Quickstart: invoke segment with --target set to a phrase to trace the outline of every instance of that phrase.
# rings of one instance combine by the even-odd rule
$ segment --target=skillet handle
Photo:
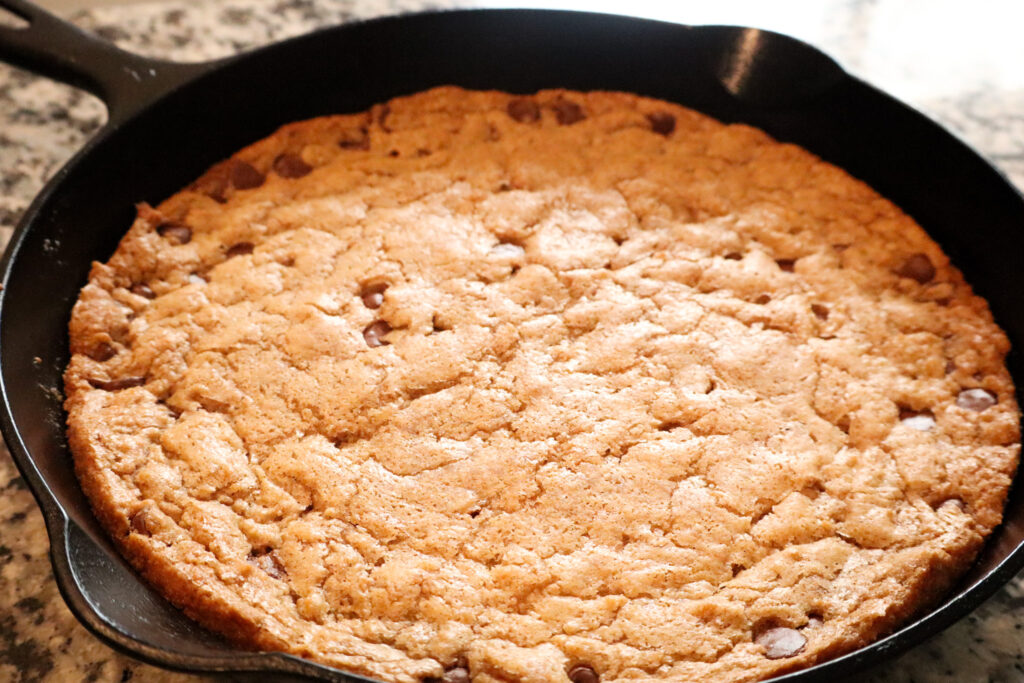
[[[29,24],[23,27],[0,26],[0,59],[39,74],[91,92],[101,98],[107,106],[110,122],[122,121],[165,94],[210,68],[211,62],[191,64],[169,62],[147,58],[122,50],[25,0],[0,0],[0,8],[5,8]]]

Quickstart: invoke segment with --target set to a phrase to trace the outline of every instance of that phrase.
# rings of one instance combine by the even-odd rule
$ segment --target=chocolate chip
[[[760,305],[765,305],[771,301],[771,296],[763,294],[754,299],[754,303]]]
[[[92,378],[87,381],[95,388],[107,391],[114,391],[141,386],[145,384],[145,378],[138,376],[131,376],[107,380]]]
[[[826,306],[819,304],[812,304],[811,309],[812,313],[818,318],[824,321],[828,319],[829,314],[829,310]]]
[[[387,120],[391,112],[389,104],[383,104],[379,110],[377,120],[379,126],[386,132],[392,132],[391,128],[387,125]]]
[[[966,504],[961,498],[954,497],[942,501],[942,502],[935,507],[936,510],[945,510],[949,511],[955,509],[958,511],[963,512],[966,508]]]
[[[657,112],[646,115],[651,127],[652,131],[663,136],[668,136],[675,130],[676,124],[675,116],[667,112]]]
[[[765,630],[756,636],[755,642],[765,648],[765,656],[769,659],[778,659],[792,657],[803,651],[807,642],[806,637],[795,629],[784,627],[776,627]]]
[[[132,530],[138,533],[146,535],[151,535],[156,530],[152,514],[148,508],[141,508],[130,517],[129,523]]]
[[[920,431],[930,431],[935,427],[936,423],[934,416],[930,411],[917,412],[906,409],[900,410],[900,422],[905,426]]]
[[[384,292],[388,289],[388,283],[379,281],[365,284],[362,288],[360,295],[365,306],[371,309],[377,309],[382,305]]]
[[[383,338],[391,331],[391,327],[385,320],[376,320],[368,325],[363,331],[364,339],[369,347],[373,348],[389,344]]]
[[[559,99],[550,104],[555,113],[557,122],[561,125],[571,125],[584,119],[585,115],[581,107],[576,103],[569,100]]]
[[[235,160],[231,166],[230,177],[231,185],[238,189],[251,189],[261,186],[265,180],[265,176],[248,163],[240,160]]]
[[[149,299],[153,299],[156,297],[156,293],[145,283],[134,283],[130,288],[131,293]]]
[[[947,360],[944,370],[945,370],[945,374],[951,374],[956,371],[957,367],[955,361],[951,360]]]
[[[599,683],[600,677],[592,667],[585,665],[576,665],[568,673],[569,679],[574,683]]]
[[[727,260],[742,260],[742,254],[735,252],[730,252],[723,257]]]
[[[532,100],[527,98],[518,98],[510,101],[506,108],[508,115],[518,122],[525,123],[532,123],[540,120],[540,109],[536,103]]]
[[[794,272],[795,263],[795,259],[778,259],[776,262],[778,266],[782,271],[791,273]]]
[[[525,251],[523,247],[514,243],[502,242],[492,247],[490,251],[491,255],[499,258],[512,259],[518,259],[525,256]]]
[[[389,157],[394,158],[400,156],[400,152],[395,149],[391,149],[393,150],[389,150],[388,155]]]
[[[192,235],[192,230],[187,226],[180,223],[172,222],[164,222],[156,228],[157,233],[162,237],[173,243],[180,244],[186,244],[191,241]]]
[[[914,280],[922,284],[929,282],[935,276],[936,271],[928,256],[922,253],[917,253],[909,257],[895,272],[897,275]]]
[[[448,670],[441,678],[442,683],[469,683],[471,679],[468,670],[463,667],[459,666]]]
[[[997,400],[995,396],[986,390],[978,388],[964,390],[960,392],[956,400],[957,406],[971,411],[981,412],[996,404]]]
[[[282,579],[286,577],[287,573],[277,556],[273,551],[264,551],[251,553],[247,559],[250,564],[256,567],[275,579]]]
[[[108,360],[118,353],[115,348],[110,344],[106,342],[102,342],[87,353],[92,359],[101,362]]]
[[[289,179],[302,177],[308,174],[312,171],[312,167],[308,164],[297,154],[286,153],[277,157],[273,163],[273,170],[278,176]]]
[[[357,150],[368,150],[370,147],[370,142],[368,132],[366,128],[361,128],[353,134],[348,134],[339,141],[338,146],[344,149]]]
[[[247,255],[252,253],[254,249],[254,244],[250,242],[240,242],[231,246],[225,253],[225,257],[230,259],[236,256]]]

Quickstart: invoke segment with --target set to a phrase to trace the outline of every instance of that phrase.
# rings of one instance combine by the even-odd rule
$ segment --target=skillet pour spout
[[[23,218],[0,265],[0,423],[13,456],[46,517],[55,576],[64,598],[80,620],[104,642],[130,655],[161,666],[197,672],[221,672],[263,680],[315,679],[334,681],[369,680],[283,654],[245,652],[201,628],[141,582],[106,539],[74,477],[64,431],[60,387],[68,358],[66,320],[93,260],[106,260],[132,220],[136,202],[156,203],[185,186],[215,162],[288,122],[330,113],[360,111],[389,98],[445,84],[528,93],[545,88],[626,90],[683,104],[727,122],[742,121],[804,147],[862,179],[914,217],[947,252],[984,298],[1017,349],[1024,348],[1024,310],[1018,293],[1024,285],[1017,260],[1024,249],[1024,199],[989,163],[930,119],[851,76],[820,51],[791,38],[751,28],[682,25],[592,13],[539,10],[462,10],[417,14],[342,25],[217,62],[178,64],[138,56],[118,49],[23,0],[0,0],[0,5],[28,22],[25,28],[0,27],[0,59],[91,91],[107,101],[111,121],[41,192]],[[846,656],[776,679],[806,683],[847,677],[919,643],[967,614],[1024,567],[1024,505],[1018,487],[1008,501],[1005,518],[970,574],[936,608],[890,636]],[[1024,386],[1024,361],[1017,350],[1007,360],[1018,386]]]

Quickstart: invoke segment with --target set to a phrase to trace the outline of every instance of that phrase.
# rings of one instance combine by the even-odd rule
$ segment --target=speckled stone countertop
[[[917,106],[950,127],[997,164],[1020,187],[1024,187],[1024,50],[1011,27],[1020,25],[1009,2],[973,1],[970,16],[953,0],[831,0],[813,4],[732,0],[719,3],[677,3],[662,12],[665,18],[696,23],[733,23],[759,26],[792,33],[826,50],[848,69]],[[0,470],[0,681],[200,681],[203,677],[167,672],[139,663],[109,650],[77,623],[60,598],[50,570],[47,539],[41,515],[4,448]],[[126,48],[149,55],[188,61],[211,58],[355,18],[414,10],[428,5],[422,0],[236,0],[195,1],[104,8],[74,15],[73,21]],[[84,93],[0,64],[0,244],[6,244],[17,221],[46,180],[101,126],[106,113],[100,101]],[[938,637],[858,680],[873,682],[988,681],[1024,681],[1024,578],[1023,574],[973,614]],[[642,0],[629,4],[633,13],[657,15],[661,6]],[[614,10],[613,2],[566,1],[563,6]],[[440,0],[429,5],[504,4],[487,0]]]

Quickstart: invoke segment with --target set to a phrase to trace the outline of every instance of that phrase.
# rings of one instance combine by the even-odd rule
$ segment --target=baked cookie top
[[[1017,462],[1020,418],[1006,367],[1007,339],[938,246],[907,216],[862,183],[805,151],[743,125],[727,125],[673,104],[619,93],[554,91],[522,96],[445,87],[391,101],[367,112],[296,123],[241,151],[154,209],[146,205],[108,263],[96,263],[70,320],[72,358],[66,374],[69,437],[80,479],[101,521],[135,566],[188,614],[242,644],[285,651],[390,681],[614,681],[640,679],[750,681],[811,664],[868,643],[935,599],[966,568],[999,518]]]

